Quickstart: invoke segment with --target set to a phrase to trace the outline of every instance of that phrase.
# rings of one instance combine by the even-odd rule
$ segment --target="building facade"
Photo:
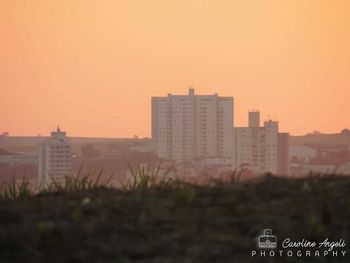
[[[40,144],[39,149],[39,161],[38,165],[39,177],[39,183],[42,187],[54,181],[59,183],[63,181],[65,177],[71,175],[71,163],[72,157],[71,146],[69,141],[66,135],[66,133],[57,128],[57,131],[51,132],[51,137],[44,143]]]
[[[289,140],[290,134],[288,133],[278,133],[277,150],[277,173],[280,175],[288,175],[289,173],[289,166],[290,164],[289,159],[290,161],[289,152]]]
[[[159,157],[169,160],[180,161],[191,160],[197,158],[231,158],[233,152],[232,139],[233,121],[233,97],[219,97],[218,94],[210,95],[195,95],[194,89],[190,87],[188,95],[173,95],[169,94],[165,97],[152,97],[152,136],[153,148]]]

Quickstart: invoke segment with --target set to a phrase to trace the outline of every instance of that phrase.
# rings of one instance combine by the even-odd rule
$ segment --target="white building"
[[[249,112],[249,127],[240,127],[234,128],[234,134],[233,132],[234,141],[233,168],[239,170],[244,168],[256,173],[277,173],[278,162],[278,158],[277,154],[278,150],[278,122],[269,120],[264,122],[264,126],[260,127],[260,112]]]
[[[189,95],[173,95],[169,94],[165,97],[152,97],[152,132],[153,148],[160,158],[178,161],[191,160],[197,158],[232,158],[233,148],[232,144],[233,114],[233,97],[219,97],[218,94],[210,95],[194,95],[194,88],[189,88]]]
[[[39,146],[39,184],[43,186],[44,185],[48,184],[54,180],[56,182],[62,182],[65,176],[71,175],[71,158],[72,160],[71,146],[66,136],[66,132],[64,132],[57,128],[57,131],[51,132],[51,137],[45,142]]]

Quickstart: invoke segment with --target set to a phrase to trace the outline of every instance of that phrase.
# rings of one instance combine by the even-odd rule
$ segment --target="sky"
[[[0,0],[0,132],[7,131],[12,135],[47,135],[58,124],[72,136],[115,137],[149,137],[151,132],[151,96],[165,96],[169,93],[176,94],[187,94],[189,85],[194,86],[197,94],[215,94],[234,97],[234,126],[247,126],[248,110],[260,110],[263,119],[271,118],[280,122],[280,130],[298,135],[317,130],[327,133],[335,133],[344,128],[350,128],[350,1],[346,0],[186,0],[36,0]]]

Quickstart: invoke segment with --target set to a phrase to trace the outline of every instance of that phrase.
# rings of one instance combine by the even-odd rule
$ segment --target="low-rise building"
[[[289,147],[289,154],[290,158],[296,160],[304,162],[304,163],[308,163],[309,161],[317,156],[317,150],[306,145],[294,145]]]
[[[32,164],[35,165],[38,163],[38,153],[36,152],[14,152],[16,153],[12,153],[0,155],[0,163],[2,163],[7,164],[11,166],[30,165]]]

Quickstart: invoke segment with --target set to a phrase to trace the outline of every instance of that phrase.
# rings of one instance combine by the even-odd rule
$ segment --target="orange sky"
[[[337,132],[346,127],[350,128],[350,0],[239,0],[105,0],[99,1],[77,0],[0,0],[0,132],[9,131],[11,135],[26,135],[47,134],[58,123],[73,136],[104,136],[113,137],[150,136],[150,96],[187,93],[188,86],[193,85],[199,94],[217,94],[235,97],[235,126],[246,126],[248,109],[260,109],[263,119],[269,116],[280,121],[281,130],[297,134],[303,134],[310,131]]]

